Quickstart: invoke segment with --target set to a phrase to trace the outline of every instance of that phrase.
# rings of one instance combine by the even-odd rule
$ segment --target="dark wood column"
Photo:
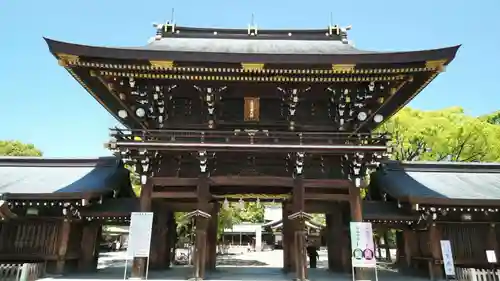
[[[402,234],[403,238],[404,252],[404,262],[403,266],[408,269],[410,269],[412,265],[412,258],[414,250],[416,250],[416,247],[414,247],[418,241],[414,230],[409,229],[405,229]]]
[[[489,250],[494,250],[496,255],[498,254],[498,245],[496,231],[496,226],[493,222],[490,226],[489,230],[488,241]]]
[[[352,187],[349,187],[350,207],[351,215],[351,221],[354,222],[361,222],[363,221],[362,210],[362,200],[360,192],[360,188],[354,186],[350,186]]]
[[[150,261],[150,269],[164,269],[168,267],[167,262],[168,251],[167,246],[167,234],[169,230],[168,225],[169,211],[163,206],[159,206],[158,210],[155,210],[156,221],[153,227],[153,231],[152,240],[155,243],[152,243]]]
[[[291,213],[289,203],[285,201],[282,204],[282,236],[283,258],[283,271],[288,272],[293,271],[293,266],[294,262],[291,254],[291,250],[293,247],[293,236],[291,235],[293,230],[290,221],[288,217]]]
[[[99,237],[101,225],[100,223],[93,221],[91,222],[84,222],[82,234],[81,247],[81,256],[78,262],[78,270],[82,272],[94,271],[97,270],[97,264],[95,263],[96,257],[98,254],[99,241],[100,237]]]
[[[168,228],[167,235],[167,245],[166,250],[167,248],[166,257],[166,268],[170,268],[171,264],[175,257],[175,245],[177,233],[176,234],[177,228],[176,222],[175,220],[174,211],[170,211],[168,214],[168,219],[167,226],[168,224],[167,230]]]
[[[205,276],[205,272],[207,249],[207,237],[208,219],[204,217],[200,216],[196,216],[195,221],[196,230],[195,235],[194,266],[194,274],[193,278],[199,280],[203,279]],[[206,213],[210,213],[209,202],[210,193],[209,188],[208,177],[206,173],[202,173],[198,178],[197,193],[198,200],[197,205],[197,210]]]
[[[333,203],[329,211],[326,215],[326,219],[327,237],[326,237],[328,256],[328,269],[331,271],[343,271],[342,260],[342,232],[344,227],[342,219],[342,212],[341,207],[339,203]]]
[[[305,248],[305,219],[293,219],[294,239],[294,249],[292,253],[295,257],[295,264],[296,280],[305,280],[307,276],[307,262]],[[303,184],[303,175],[296,175],[294,181],[294,185],[292,195],[292,213],[295,214],[299,213],[304,212],[305,208],[305,192]]]
[[[441,248],[440,243],[441,235],[439,227],[436,223],[432,223],[429,227],[429,232],[428,230],[431,254],[433,259],[429,265],[429,274],[431,280],[437,280],[441,279],[444,275],[443,269],[442,265],[436,263],[433,261],[441,260]]]
[[[151,212],[151,197],[153,188],[152,181],[148,180],[144,185],[143,183],[141,187],[140,202],[140,212]],[[132,267],[131,276],[133,278],[145,278],[147,258],[134,258]],[[154,247],[153,243],[151,247]]]
[[[59,226],[58,246],[57,255],[57,260],[55,266],[55,274],[61,274],[65,273],[66,258],[66,254],[68,249],[68,244],[70,236],[71,230],[71,221],[66,218],[62,220]]]
[[[211,217],[208,223],[207,240],[207,249],[208,253],[206,256],[206,268],[209,270],[216,270],[217,246],[217,241],[218,243],[217,236],[218,224],[219,202],[214,202],[211,213]]]

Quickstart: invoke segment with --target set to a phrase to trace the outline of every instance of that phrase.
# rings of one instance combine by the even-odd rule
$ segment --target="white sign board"
[[[486,250],[486,254],[488,263],[497,263],[497,261],[496,254],[494,250]]]
[[[352,251],[352,267],[367,267],[376,268],[376,259],[374,253],[374,243],[373,236],[372,227],[371,223],[363,222],[351,222],[350,225],[351,247]]]
[[[150,251],[152,229],[153,219],[153,212],[131,212],[131,218],[129,230],[129,237],[127,251],[127,256],[132,258],[137,257],[149,257]]]
[[[444,270],[446,276],[455,276],[455,270],[453,257],[452,252],[451,245],[449,240],[441,240],[440,242],[443,261]]]

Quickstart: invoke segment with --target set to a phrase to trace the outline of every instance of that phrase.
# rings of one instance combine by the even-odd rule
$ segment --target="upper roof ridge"
[[[160,40],[164,38],[178,37],[183,38],[217,38],[250,39],[273,39],[277,40],[281,39],[296,40],[335,40],[348,44],[347,31],[351,29],[351,26],[342,27],[338,25],[331,25],[321,29],[260,29],[255,25],[249,25],[246,29],[211,27],[196,27],[178,26],[174,23],[167,23],[163,24],[156,24],[152,25],[156,28],[156,34],[155,39]]]

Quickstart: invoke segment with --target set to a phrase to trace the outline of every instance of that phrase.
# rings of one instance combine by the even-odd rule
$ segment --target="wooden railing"
[[[0,281],[32,281],[37,280],[45,275],[45,263],[17,263],[7,264],[3,263],[5,264],[0,264]]]
[[[50,256],[56,254],[56,246],[59,232],[59,228],[56,221],[34,221],[14,221],[0,225],[0,256],[9,255],[10,259],[14,258],[20,260],[28,256],[30,260],[36,261],[38,256]]]
[[[500,280],[500,270],[497,269],[495,270],[468,268],[461,268],[457,267],[456,270],[456,279],[460,281],[495,281]]]

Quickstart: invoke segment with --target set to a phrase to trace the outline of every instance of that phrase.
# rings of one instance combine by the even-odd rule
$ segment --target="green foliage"
[[[392,134],[393,150],[393,159],[408,161],[424,160],[439,161],[454,161],[465,162],[474,161],[491,162],[500,160],[500,126],[489,123],[485,118],[476,118],[465,114],[462,108],[456,107],[433,111],[422,111],[406,107],[395,116],[381,126],[378,131],[386,131]]]
[[[130,179],[132,186],[134,192],[137,197],[140,197],[141,187],[140,179],[139,176],[131,166],[127,165],[125,165],[125,169],[126,167],[130,172]]]
[[[322,225],[326,225],[326,219],[325,214],[312,213],[312,221],[317,224]]]
[[[240,204],[231,204],[232,208],[236,208],[235,211],[235,216],[241,221],[255,223],[263,223],[264,221],[264,205],[260,203],[252,202],[245,202],[245,206],[243,210],[240,210],[240,209],[238,205]]]
[[[245,202],[243,210],[239,203],[230,203],[227,208],[221,207],[219,213],[218,230],[217,234],[219,239],[225,228],[226,229],[231,229],[235,225],[243,222],[258,223],[264,223],[264,205],[259,203],[253,202]]]
[[[500,125],[500,110],[495,112],[494,112],[490,114],[484,115],[479,117],[479,119],[488,123],[495,125]]]
[[[5,141],[0,141],[0,156],[42,156],[42,152],[38,149],[32,144],[26,144],[19,141],[7,140]]]

